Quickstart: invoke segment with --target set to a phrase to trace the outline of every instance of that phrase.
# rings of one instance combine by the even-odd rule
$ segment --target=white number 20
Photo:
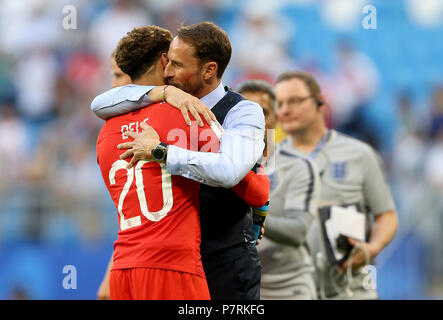
[[[139,161],[136,166],[129,169],[126,168],[127,162],[123,160],[116,160],[113,164],[109,172],[110,185],[115,185],[115,175],[118,170],[127,170],[127,180],[120,194],[118,205],[118,212],[120,216],[120,226],[121,230],[124,230],[141,225],[141,217],[137,216],[125,219],[122,209],[123,207],[124,200],[132,184],[135,174],[136,189],[139,201],[141,211],[146,218],[152,221],[158,221],[165,217],[171,209],[173,205],[173,201],[171,176],[167,171],[165,163],[159,163],[162,175],[163,208],[159,211],[155,212],[149,212],[144,187],[142,169],[144,164],[153,161]]]

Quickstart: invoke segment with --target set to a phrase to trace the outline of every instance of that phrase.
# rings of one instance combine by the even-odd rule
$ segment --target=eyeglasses
[[[315,96],[311,94],[312,95],[310,95],[303,97],[291,97],[285,102],[287,103],[289,107],[294,107],[299,105],[305,101],[306,100]],[[281,107],[281,103],[279,103],[278,107]]]

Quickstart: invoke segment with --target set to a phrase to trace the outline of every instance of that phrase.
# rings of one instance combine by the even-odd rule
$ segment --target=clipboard
[[[352,249],[352,247],[347,240],[348,237],[361,241],[368,241],[368,222],[367,215],[360,208],[359,204],[348,204],[350,205],[345,205],[325,207],[319,209],[320,227],[322,235],[323,243],[328,261],[333,264],[341,264],[346,260],[347,260]]]

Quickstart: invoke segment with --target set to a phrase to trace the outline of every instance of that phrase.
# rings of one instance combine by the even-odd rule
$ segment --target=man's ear
[[[325,105],[325,100],[323,94],[319,93],[318,95],[317,93],[316,99],[317,103],[317,107],[319,108]]]
[[[202,75],[204,80],[207,80],[213,77],[216,77],[217,75],[218,66],[216,62],[212,61],[205,63],[202,67]]]
[[[163,69],[165,69],[167,64],[169,60],[167,54],[168,53],[162,53],[161,57],[161,61]]]

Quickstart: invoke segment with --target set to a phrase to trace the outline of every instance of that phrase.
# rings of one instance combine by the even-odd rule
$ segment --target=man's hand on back
[[[154,101],[161,101],[163,97],[170,105],[180,110],[181,111],[186,123],[189,125],[191,124],[191,120],[189,116],[189,112],[194,117],[200,127],[203,127],[203,122],[200,116],[200,113],[209,125],[211,125],[211,122],[216,120],[215,116],[210,109],[197,98],[169,84],[164,90],[165,86],[157,87],[151,90],[147,95]]]
[[[128,149],[124,153],[120,155],[120,159],[125,159],[132,156],[131,160],[127,166],[128,169],[132,167],[140,160],[148,160],[152,159],[151,151],[160,143],[160,139],[158,134],[153,128],[143,122],[140,127],[144,130],[140,133],[138,133],[131,131],[126,131],[124,134],[129,137],[133,138],[134,140],[130,142],[121,143],[116,147],[120,150]]]

